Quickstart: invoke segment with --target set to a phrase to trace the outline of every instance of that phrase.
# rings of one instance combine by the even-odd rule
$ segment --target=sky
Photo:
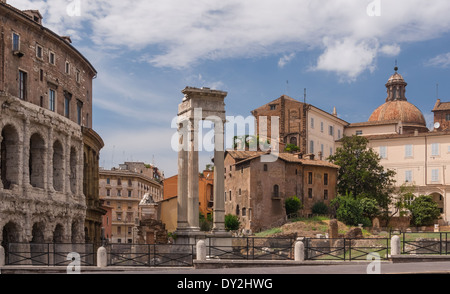
[[[176,130],[173,126],[185,87],[206,87],[227,92],[225,101],[227,116],[250,116],[251,111],[283,95],[303,101],[306,88],[306,102],[331,113],[336,106],[339,117],[350,123],[367,121],[374,110],[385,102],[387,96],[385,84],[394,71],[395,63],[408,84],[406,98],[423,112],[429,126],[433,124],[432,110],[437,99],[450,102],[450,17],[450,1],[445,0],[181,0],[7,0],[18,9],[38,9],[44,17],[42,24],[60,35],[70,35],[74,46],[91,62],[98,72],[93,88],[93,128],[103,138],[105,145],[101,152],[100,165],[108,170],[126,161],[141,161],[159,166],[167,178],[177,174],[177,154],[171,143]],[[202,152],[200,164],[201,168],[210,162],[213,153]]]

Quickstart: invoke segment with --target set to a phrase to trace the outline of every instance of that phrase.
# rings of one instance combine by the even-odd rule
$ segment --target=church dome
[[[402,75],[397,72],[398,68],[395,68],[395,72],[389,79],[386,85],[388,96],[385,103],[376,109],[369,118],[369,122],[397,121],[401,121],[403,123],[414,125],[426,126],[426,121],[421,111],[414,105],[407,101],[405,94],[407,84],[403,78]]]

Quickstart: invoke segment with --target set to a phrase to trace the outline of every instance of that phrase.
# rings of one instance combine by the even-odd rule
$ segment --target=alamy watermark
[[[71,17],[77,17],[81,16],[81,0],[71,0],[69,4],[67,5],[66,9],[66,13]]]
[[[373,17],[377,16],[377,17],[381,16],[381,0],[375,0],[368,4],[366,11],[368,16]]]
[[[79,253],[73,252],[68,254],[66,260],[71,261],[67,267],[66,270],[67,274],[80,274],[81,272],[81,257]]]
[[[261,161],[266,162],[275,162],[278,158],[279,152],[280,132],[279,127],[281,119],[277,116],[270,117],[270,135],[268,131],[269,125],[269,118],[264,116],[259,116],[258,133],[255,135],[248,135],[253,132],[256,126],[254,116],[245,117],[241,116],[227,116],[225,122],[221,118],[214,116],[203,117],[203,112],[201,108],[195,109],[193,118],[177,117],[173,118],[171,127],[178,130],[173,135],[171,141],[171,147],[175,152],[186,151],[204,151],[208,152],[219,151],[225,151],[225,148],[230,147],[234,150],[243,151],[261,151],[266,153],[261,156]]]

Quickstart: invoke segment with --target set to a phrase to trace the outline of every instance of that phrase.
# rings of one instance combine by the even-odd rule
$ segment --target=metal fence
[[[402,254],[414,254],[437,255],[448,255],[450,252],[449,236],[450,232],[400,232],[402,244]]]
[[[360,238],[356,239],[342,238],[304,238],[305,248],[305,260],[333,260],[342,261],[363,260],[367,260],[368,256],[376,255],[382,260],[387,260],[390,248],[390,239],[386,238]]]
[[[38,243],[8,243],[5,249],[5,265],[22,265],[45,266],[67,266],[73,262],[73,257],[71,257],[70,253],[76,253],[79,258],[77,261],[81,265],[88,266],[92,266],[96,264],[97,245],[91,244],[62,244],[54,243],[50,244]]]
[[[154,244],[150,245],[128,244],[108,244],[106,246],[108,257],[108,266],[138,266],[161,267],[189,267],[193,266],[193,261],[195,258],[195,250],[194,252],[195,245],[162,245]]]

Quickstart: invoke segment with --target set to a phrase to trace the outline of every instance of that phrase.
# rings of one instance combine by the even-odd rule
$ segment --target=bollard
[[[102,268],[108,267],[107,266],[107,251],[105,247],[100,247],[97,252],[97,267]]]
[[[198,241],[196,249],[197,253],[197,260],[200,261],[205,261],[206,259],[206,245],[204,241],[203,240],[199,240],[201,241]]]
[[[0,267],[6,266],[5,265],[5,251],[3,247],[1,245],[0,248]]]
[[[400,237],[396,235],[391,238],[391,256],[400,255],[401,253],[401,246]]]
[[[294,253],[295,257],[295,261],[302,262],[304,261],[305,252],[304,249],[304,243],[301,241],[297,241],[295,244],[295,251]]]

